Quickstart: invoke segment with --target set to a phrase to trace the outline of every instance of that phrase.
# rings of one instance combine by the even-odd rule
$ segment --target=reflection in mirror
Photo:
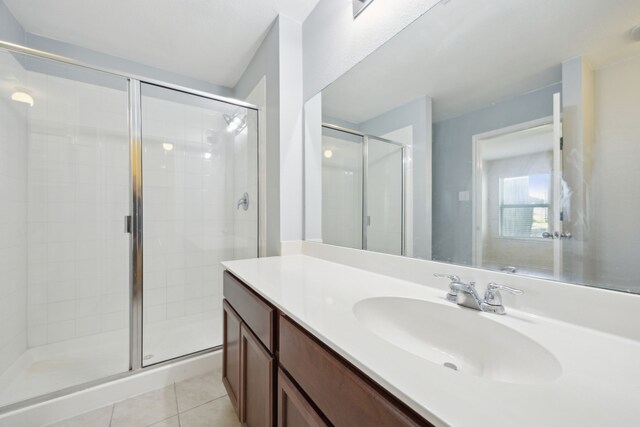
[[[456,0],[439,4],[310,100],[305,107],[306,238],[326,243],[571,282],[640,293],[637,262],[640,251],[640,228],[636,225],[640,202],[640,44],[633,31],[640,23],[640,1],[604,2],[600,0],[524,0],[511,3]]]
[[[398,255],[404,254],[404,159],[405,151],[402,144],[328,124],[322,125],[322,239],[325,243]]]

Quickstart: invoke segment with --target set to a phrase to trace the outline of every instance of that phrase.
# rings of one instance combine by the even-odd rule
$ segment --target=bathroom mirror
[[[599,0],[530,0],[485,2],[456,0],[441,2],[307,102],[305,106],[305,238],[312,241],[564,281],[640,294],[638,258],[640,254],[640,50],[640,3],[636,0],[605,1]]]

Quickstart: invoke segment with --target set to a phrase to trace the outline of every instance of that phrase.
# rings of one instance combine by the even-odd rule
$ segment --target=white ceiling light
[[[330,149],[326,149],[324,152],[324,157],[328,159],[333,157],[333,151]]]
[[[173,150],[174,147],[173,144],[169,143],[163,143],[162,146],[164,150],[168,152]]]
[[[11,99],[18,102],[25,103],[32,107],[34,104],[34,100],[32,96],[25,92],[21,91],[17,91],[12,94]]]
[[[223,116],[225,120],[228,125],[226,131],[232,133],[230,132],[234,132],[239,135],[247,126],[247,118],[246,114],[244,114],[242,110],[237,110],[232,116],[225,114]]]

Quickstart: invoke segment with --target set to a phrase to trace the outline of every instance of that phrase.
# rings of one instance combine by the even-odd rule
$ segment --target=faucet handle
[[[439,273],[435,273],[433,274],[435,277],[442,278],[447,278],[453,282],[459,282],[461,281],[460,277],[456,275],[452,275]]]
[[[451,275],[439,273],[434,273],[434,276],[440,278],[446,278],[450,280],[449,289],[446,298],[449,301],[457,303],[458,293],[458,289],[455,287],[462,283],[460,277],[456,275]]]
[[[487,285],[484,297],[484,302],[489,305],[496,306],[502,306],[502,300],[501,295],[499,291],[502,290],[509,292],[513,294],[521,294],[525,293],[521,290],[493,282],[492,282]]]
[[[521,294],[525,293],[522,290],[499,284],[494,282],[490,282],[487,286],[487,290],[504,290],[509,292],[513,294]]]

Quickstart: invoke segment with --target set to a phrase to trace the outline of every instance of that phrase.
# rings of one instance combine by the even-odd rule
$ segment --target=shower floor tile
[[[129,367],[129,330],[125,329],[32,348],[24,352],[0,377],[0,406],[11,404],[73,386],[104,378],[127,371]],[[217,345],[222,343],[221,315],[217,312],[162,321],[145,325],[145,355],[149,356],[143,361],[145,366]]]
[[[0,406],[10,404],[72,386],[103,378],[126,371],[129,365],[129,346],[128,331],[122,330],[75,339],[28,349],[0,376]]]

